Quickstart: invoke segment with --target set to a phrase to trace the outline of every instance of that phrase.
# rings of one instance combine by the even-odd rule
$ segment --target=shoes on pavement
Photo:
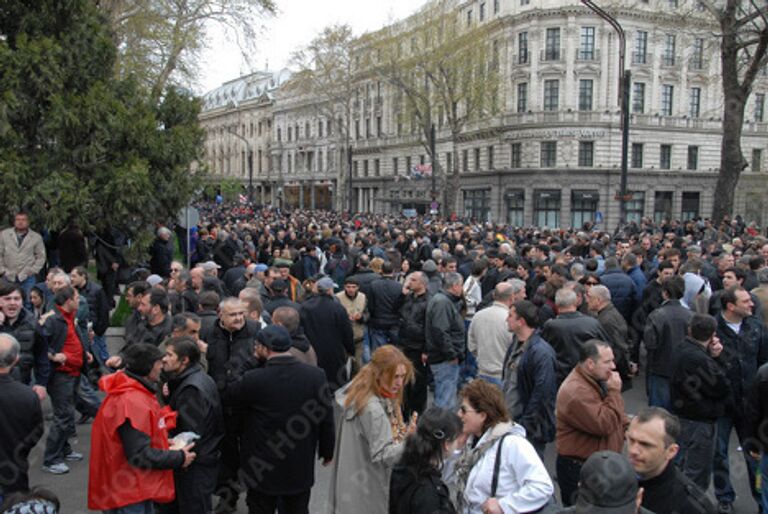
[[[722,501],[718,503],[718,507],[717,510],[718,514],[733,514],[734,510],[733,508],[733,504],[729,502],[722,502]]]
[[[68,473],[70,469],[65,463],[61,462],[50,465],[44,465],[41,469],[45,472],[56,475],[60,475]]]
[[[72,451],[64,457],[65,460],[71,462],[82,461],[84,457],[82,453],[77,453],[79,452]]]

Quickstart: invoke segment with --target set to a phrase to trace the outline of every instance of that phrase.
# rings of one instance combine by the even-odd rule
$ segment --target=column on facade
[[[304,183],[301,181],[299,181],[299,186],[298,184],[299,192],[299,206],[300,210],[305,208],[304,201]]]
[[[363,200],[364,188],[357,188],[357,202],[355,206],[357,211],[358,210],[363,210]]]
[[[580,47],[580,28],[578,22],[573,15],[567,17],[566,25],[563,29],[563,38],[561,42],[561,53],[565,60],[565,75],[563,83],[562,96],[561,111],[565,111],[570,108],[578,112],[578,94],[574,95],[574,91],[578,92],[577,80],[575,76],[575,63],[576,55]]]

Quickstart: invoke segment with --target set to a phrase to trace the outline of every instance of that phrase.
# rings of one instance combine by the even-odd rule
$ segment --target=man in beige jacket
[[[35,283],[35,277],[45,264],[46,258],[45,247],[41,235],[29,228],[29,218],[26,212],[18,212],[14,219],[14,226],[0,232],[0,276],[9,282],[20,284],[25,291],[25,305],[29,308],[29,293]]]
[[[344,285],[344,289],[335,295],[348,314],[352,325],[355,351],[354,361],[356,370],[362,368],[363,341],[365,328],[369,315],[366,295],[360,291],[359,283],[356,277],[352,276],[346,279]]]

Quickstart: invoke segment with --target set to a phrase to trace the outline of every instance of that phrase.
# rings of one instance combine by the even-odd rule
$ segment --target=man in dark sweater
[[[680,417],[681,429],[679,467],[702,490],[706,491],[711,481],[717,419],[724,415],[726,403],[730,396],[730,390],[723,363],[718,359],[724,347],[715,334],[717,323],[713,317],[705,314],[695,314],[691,319],[687,338],[680,346],[674,357],[673,370],[671,382],[671,398],[672,412]]]
[[[29,489],[28,482],[28,455],[43,434],[44,429],[41,405],[37,395],[30,387],[11,379],[11,370],[20,360],[21,350],[20,343],[10,334],[0,334],[0,412],[4,412],[0,425],[0,460],[3,464],[0,474],[0,499],[16,492],[25,492]]]
[[[680,432],[680,424],[677,418],[662,408],[650,407],[642,410],[635,416],[630,424],[626,434],[628,454],[628,458],[639,478],[639,486],[644,489],[642,507],[656,513],[698,514],[715,514],[716,510],[713,504],[697,486],[680,471],[673,461],[679,448],[676,442]]]

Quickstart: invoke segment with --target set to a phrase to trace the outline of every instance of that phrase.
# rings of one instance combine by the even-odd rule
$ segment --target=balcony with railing
[[[649,54],[646,52],[632,52],[631,61],[632,65],[649,65],[650,63]]]
[[[600,49],[591,48],[585,49],[581,48],[577,50],[575,58],[577,62],[581,63],[592,62],[600,62]]]
[[[518,53],[513,56],[513,64],[523,66],[530,64],[529,52],[526,50]]]
[[[561,62],[563,55],[559,48],[549,48],[551,49],[540,50],[540,62]]]
[[[663,53],[661,60],[661,66],[667,68],[676,67],[674,66],[679,66],[682,60],[679,54],[673,54]]]

